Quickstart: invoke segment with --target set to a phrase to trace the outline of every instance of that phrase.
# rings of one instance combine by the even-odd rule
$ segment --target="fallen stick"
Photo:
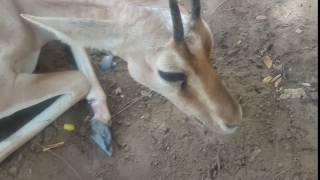
[[[275,175],[273,179],[271,180],[276,180],[279,176],[285,173],[291,169],[291,168],[292,167],[288,168],[282,171]]]
[[[52,155],[59,159],[60,160],[65,164],[72,170],[79,180],[83,180],[82,178],[75,168],[73,168],[71,164],[66,160],[58,154],[54,152],[49,149],[46,151],[48,152]],[[46,148],[40,144],[37,143],[37,145],[43,148]]]
[[[138,97],[133,99],[133,100],[130,101],[126,104],[117,112],[113,114],[112,118],[113,118],[120,114],[127,109],[139,101],[145,97],[147,97],[142,95]]]
[[[64,145],[64,144],[63,140],[62,142],[59,142],[54,144],[48,145],[44,147],[43,147],[42,151],[45,152],[54,148],[60,147],[60,146]]]
[[[217,168],[218,172],[221,170],[220,159],[219,155],[220,157],[220,150],[219,148],[216,156]]]

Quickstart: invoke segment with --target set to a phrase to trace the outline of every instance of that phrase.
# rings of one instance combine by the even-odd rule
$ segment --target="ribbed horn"
[[[175,41],[178,42],[183,42],[184,40],[184,31],[182,21],[180,10],[179,8],[176,0],[169,0],[169,4],[171,15],[173,26],[173,36]]]
[[[199,19],[201,15],[201,9],[200,0],[192,0],[192,19],[195,20]]]

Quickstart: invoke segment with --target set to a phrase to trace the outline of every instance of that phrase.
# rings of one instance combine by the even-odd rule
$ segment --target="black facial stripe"
[[[182,20],[180,10],[178,5],[177,0],[169,0],[169,4],[171,15],[172,22],[173,24],[173,36],[175,41],[178,42],[183,42],[184,40],[184,32]]]
[[[185,74],[183,73],[178,73],[164,72],[159,70],[158,72],[161,78],[167,81],[171,82],[182,81],[186,81],[186,77],[187,78]]]
[[[200,0],[192,0],[192,19],[197,20],[199,19],[201,15],[201,11]]]

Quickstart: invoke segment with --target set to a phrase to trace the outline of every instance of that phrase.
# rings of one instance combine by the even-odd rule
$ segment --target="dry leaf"
[[[273,83],[277,81],[281,76],[281,74],[280,74],[276,75],[276,76],[272,78],[271,83]]]
[[[271,77],[273,76],[268,76],[266,77],[261,81],[265,84],[269,84],[273,78]]]
[[[274,86],[275,87],[277,88],[281,82],[282,78],[281,77],[279,78],[275,81]]]
[[[265,56],[263,60],[264,63],[267,67],[269,70],[272,66],[273,62],[271,58],[269,57],[271,56]]]
[[[256,149],[256,150],[252,152],[250,159],[249,157],[249,162],[255,161],[253,160],[263,151],[260,149]]]

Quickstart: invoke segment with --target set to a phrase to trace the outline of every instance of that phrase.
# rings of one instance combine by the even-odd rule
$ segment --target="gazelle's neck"
[[[153,54],[159,47],[163,47],[169,42],[172,37],[172,23],[169,9],[167,7],[145,6],[133,6],[127,5],[127,7],[122,10],[121,14],[128,14],[123,16],[117,21],[117,25],[110,29],[111,33],[106,35],[106,40],[105,49],[108,49],[129,61],[132,59],[138,60],[142,56],[146,54]],[[183,15],[184,28],[187,32],[187,16]],[[112,17],[115,19],[118,17]]]

